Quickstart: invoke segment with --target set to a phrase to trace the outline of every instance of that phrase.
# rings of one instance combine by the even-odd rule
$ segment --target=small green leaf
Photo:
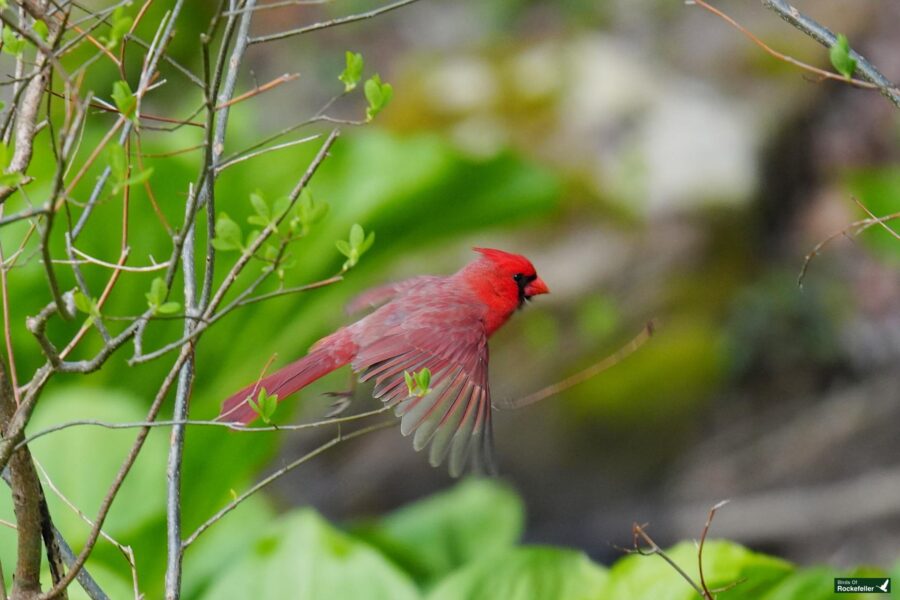
[[[216,235],[212,243],[215,248],[219,250],[234,250],[243,248],[240,226],[224,212],[219,214],[215,226]]]
[[[418,384],[420,389],[426,393],[431,390],[430,389],[431,373],[429,368],[422,368],[416,375],[416,380]]]
[[[97,301],[84,295],[80,290],[74,290],[73,299],[76,309],[81,312],[85,313],[89,316],[85,324],[90,325],[101,319],[100,309]]]
[[[352,254],[352,249],[350,245],[347,241],[343,240],[336,240],[336,246],[339,252],[345,256],[350,257]]]
[[[353,90],[361,79],[364,63],[363,56],[359,53],[354,53],[347,50],[345,54],[346,64],[344,71],[339,76],[339,80],[345,84],[345,93]]]
[[[349,241],[340,240],[335,243],[339,251],[349,259],[343,265],[342,270],[345,271],[353,267],[357,264],[359,259],[371,246],[374,241],[374,236],[371,232],[367,238],[363,228],[358,223],[351,226]]]
[[[373,245],[375,237],[375,232],[370,232],[363,243],[359,246],[359,253],[362,254],[368,250]]]
[[[852,78],[857,66],[856,60],[850,56],[850,49],[847,37],[843,34],[838,34],[836,41],[831,47],[829,53],[831,62],[835,69],[847,79]]]
[[[152,308],[159,307],[164,302],[166,294],[166,287],[164,279],[161,277],[157,277],[151,282],[151,287],[149,292],[145,294],[149,307]]]
[[[363,243],[365,239],[365,234],[363,228],[358,224],[353,224],[350,231],[349,241],[351,247],[355,248],[359,248]]]
[[[84,295],[80,290],[76,290],[73,295],[73,298],[75,306],[79,311],[91,315],[93,307],[93,300]]]
[[[2,26],[2,33],[3,51],[13,56],[19,56],[23,51],[25,47],[26,41],[9,28]]]
[[[42,40],[46,42],[49,36],[49,30],[47,24],[42,20],[35,20],[32,26],[35,32]]]
[[[271,424],[271,418],[274,414],[277,407],[278,399],[278,394],[269,395],[264,388],[260,388],[256,400],[248,396],[248,403],[252,408],[266,424]]]
[[[419,371],[412,373],[404,371],[404,377],[408,390],[410,396],[424,397],[431,391],[430,387],[431,373],[428,368],[424,368]]]
[[[113,83],[113,88],[112,97],[119,112],[127,118],[132,120],[136,117],[137,99],[135,95],[131,91],[130,87],[126,81],[122,80]]]
[[[106,42],[106,47],[110,49],[118,44],[129,31],[133,23],[133,18],[125,13],[125,6],[120,6],[113,11],[112,24],[110,31],[109,38]]]
[[[366,117],[367,121],[371,121],[375,116],[385,108],[392,98],[393,94],[393,89],[390,84],[382,82],[379,75],[375,74],[365,82],[364,90],[368,105],[366,112]]]
[[[166,302],[158,306],[156,312],[160,314],[170,314],[177,313],[181,307],[180,303],[176,302]]]
[[[267,224],[271,216],[269,206],[263,198],[260,192],[250,193],[250,201],[257,215],[265,219]]]
[[[292,220],[291,226],[294,228],[299,224],[301,228],[300,235],[307,235],[311,227],[322,220],[329,211],[329,204],[316,201],[310,190],[306,187],[301,193],[294,211],[296,223]]]

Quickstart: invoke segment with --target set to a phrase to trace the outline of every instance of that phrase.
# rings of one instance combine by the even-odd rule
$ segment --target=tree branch
[[[837,39],[834,33],[811,18],[803,14],[786,0],[762,0],[763,5],[777,14],[790,25],[828,48],[834,45]],[[857,68],[862,77],[876,86],[881,93],[898,108],[900,108],[900,90],[890,81],[870,62],[856,51],[851,48],[850,55],[857,63]]]

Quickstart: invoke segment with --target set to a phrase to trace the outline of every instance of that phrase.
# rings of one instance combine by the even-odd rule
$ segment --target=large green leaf
[[[428,596],[429,600],[599,600],[608,577],[606,570],[590,561],[584,554],[576,551],[545,547],[525,547],[507,551],[488,559],[480,559],[447,578]],[[619,596],[619,600],[631,597]]]
[[[522,502],[516,494],[507,487],[490,480],[469,479],[449,491],[435,495],[394,512],[372,526],[358,529],[357,534],[379,548],[423,584],[427,585],[475,559],[479,560],[515,545],[522,532],[524,515]]]
[[[55,432],[37,440],[30,445],[33,456],[46,471],[55,485],[70,501],[90,518],[95,516],[102,500],[133,443],[138,430],[111,430],[88,426],[78,426]],[[152,431],[143,449],[118,494],[103,529],[116,537],[132,532],[164,513],[167,445],[167,431]],[[27,431],[32,434],[54,425],[80,419],[95,419],[118,423],[141,421],[146,417],[140,403],[135,397],[119,391],[71,388],[44,396],[38,405]],[[90,527],[49,488],[45,485],[47,500],[56,525],[66,536],[69,543],[76,547],[81,546],[88,533]]]
[[[270,600],[336,600],[349,599],[384,600],[414,600],[420,597],[411,580],[372,548],[335,529],[311,509],[302,509],[294,512],[282,518],[253,544],[237,564],[221,566],[219,580],[201,597],[210,600],[244,600],[250,598]]]
[[[793,569],[789,563],[776,558],[753,552],[739,545],[725,541],[706,541],[703,554],[705,579],[710,590],[729,588],[715,595],[718,600],[758,600],[760,594],[788,575]],[[600,600],[696,600],[697,594],[675,569],[659,556],[646,556],[634,554],[619,560],[609,571],[610,580]],[[668,556],[695,581],[699,583],[697,547],[693,542],[682,542],[667,552]]]

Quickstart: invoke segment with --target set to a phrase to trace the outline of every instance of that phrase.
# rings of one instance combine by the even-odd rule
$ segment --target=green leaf
[[[835,69],[847,79],[852,78],[857,66],[856,60],[850,56],[850,49],[847,37],[843,34],[838,34],[835,42],[831,47],[829,53],[831,62]]]
[[[229,598],[262,598],[274,600],[328,600],[351,599],[380,600],[420,600],[420,595],[408,576],[373,549],[333,527],[311,509],[301,509],[284,516],[274,523],[268,531],[247,548],[243,557],[220,570],[213,584],[200,598],[206,600]]]
[[[159,305],[156,311],[160,314],[173,314],[178,312],[181,307],[180,303],[171,301]]]
[[[2,33],[3,51],[13,56],[19,56],[25,48],[26,40],[4,25],[2,28]]]
[[[133,23],[133,18],[125,13],[125,6],[120,6],[113,11],[112,23],[109,34],[109,38],[106,42],[106,47],[110,49],[117,45],[130,30]]]
[[[347,50],[345,53],[346,65],[343,71],[339,76],[339,80],[345,84],[345,93],[353,90],[361,79],[364,63],[363,56],[359,53],[354,53]]]
[[[86,427],[74,427],[48,435],[30,449],[54,482],[76,506],[89,513],[94,513],[133,442],[133,432],[123,430],[117,431]],[[154,432],[148,437],[144,448],[118,493],[103,529],[112,535],[135,541],[141,528],[164,520],[166,497],[164,487],[157,484],[165,478],[168,435]],[[35,431],[79,419],[96,419],[117,422],[135,422],[145,418],[142,400],[133,395],[100,387],[70,387],[44,393],[29,424]],[[83,546],[89,530],[82,519],[54,493],[47,493],[46,497],[56,525],[66,533],[67,540],[76,547]],[[9,494],[0,494],[0,506],[9,506]],[[121,563],[114,563],[117,573],[122,573]]]
[[[404,375],[405,381],[408,391],[408,396],[416,396],[417,384],[413,375],[407,371],[404,371]]]
[[[264,388],[260,388],[256,400],[248,399],[249,403],[256,413],[260,416],[264,423],[271,424],[271,418],[274,414],[277,407],[278,395],[276,394],[269,395]]]
[[[594,563],[583,553],[571,550],[546,547],[525,547],[511,550],[489,559],[480,559],[445,579],[427,596],[427,600],[597,600],[609,576],[604,568]],[[620,596],[617,600],[638,600],[632,596]]]
[[[358,224],[353,224],[350,231],[349,239],[350,247],[359,249],[365,238],[365,234],[363,228]]]
[[[47,24],[42,20],[35,20],[32,25],[35,33],[45,42],[48,40],[49,34],[49,30]]]
[[[76,309],[86,314],[90,315],[93,313],[94,301],[86,296],[81,290],[74,290],[73,298]]]
[[[523,530],[524,512],[522,501],[509,487],[489,479],[467,479],[449,490],[401,508],[378,521],[355,529],[355,533],[376,547],[411,574],[423,585],[430,585],[460,567],[487,559],[512,547],[519,538]]]
[[[793,571],[793,567],[785,561],[751,551],[735,543],[716,540],[707,540],[704,546],[703,558],[705,580],[711,589],[722,588],[736,584],[726,591],[716,595],[719,600],[757,600],[762,597],[764,591],[770,589]],[[618,600],[622,598],[633,600],[697,600],[696,591],[660,556],[632,554],[616,562],[609,572],[609,582],[597,600]],[[697,545],[693,542],[682,542],[666,552],[668,556],[695,581],[699,581],[697,562]]]
[[[375,74],[365,82],[364,90],[368,105],[366,112],[367,121],[371,121],[375,116],[385,108],[392,98],[393,94],[393,89],[390,84],[382,82],[379,75]]]
[[[370,249],[374,242],[375,238],[375,232],[370,232],[363,242],[359,247],[359,253],[361,254],[365,253],[369,249]]]
[[[344,255],[348,257],[352,256],[352,249],[350,245],[347,241],[343,240],[336,240],[335,244],[339,252]]]
[[[149,308],[154,309],[155,312],[165,300],[167,290],[164,279],[161,277],[155,277],[151,284],[151,287],[149,292],[145,294]]]
[[[308,235],[311,227],[322,220],[329,211],[329,205],[315,200],[309,188],[304,188],[295,206],[295,218],[297,223],[291,225],[295,228],[298,223],[301,227],[301,235]]]
[[[257,215],[263,219],[265,225],[271,220],[271,213],[268,205],[262,197],[260,192],[250,193],[250,201]]]
[[[134,120],[136,116],[137,98],[132,92],[130,87],[126,81],[121,80],[114,82],[113,87],[112,98],[119,112],[128,119]]]
[[[221,212],[216,220],[215,229],[216,235],[213,241],[213,245],[216,249],[226,251],[230,250],[243,249],[241,229],[239,225],[229,217],[226,213]]]
[[[428,393],[430,390],[431,372],[427,367],[420,370],[416,375],[416,380],[421,391],[422,391],[423,395]]]

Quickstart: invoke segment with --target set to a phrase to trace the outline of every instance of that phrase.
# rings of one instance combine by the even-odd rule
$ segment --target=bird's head
[[[545,282],[538,276],[534,267],[528,259],[521,255],[488,248],[474,248],[482,257],[478,260],[473,262],[465,269],[473,286],[490,307],[507,316],[534,296],[550,292]]]

